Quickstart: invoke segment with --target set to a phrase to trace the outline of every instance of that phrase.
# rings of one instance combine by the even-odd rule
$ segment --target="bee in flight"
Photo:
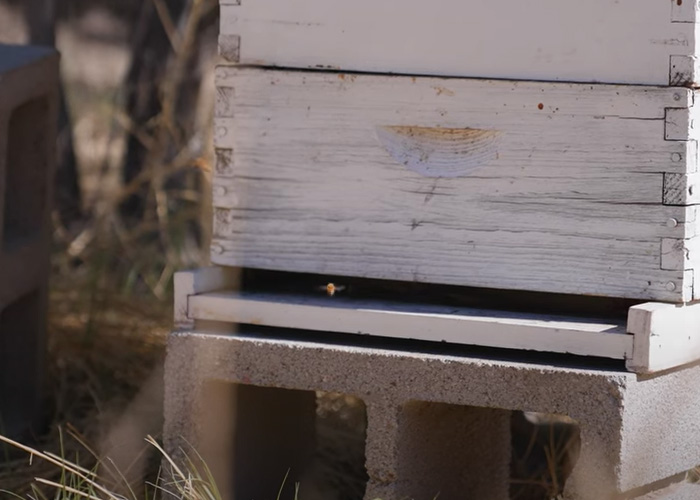
[[[317,288],[321,291],[325,291],[329,297],[333,297],[336,293],[343,292],[346,288],[345,286],[341,285],[336,285],[333,283],[329,283],[327,284],[319,287]]]

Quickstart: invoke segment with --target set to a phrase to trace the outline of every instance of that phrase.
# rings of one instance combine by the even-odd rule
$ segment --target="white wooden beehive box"
[[[696,189],[698,161],[695,92],[685,88],[522,82],[290,71],[221,67],[217,71],[218,99],[216,125],[217,160],[214,191],[215,214],[212,259],[217,264],[267,269],[485,287],[686,302],[698,297],[695,276],[698,252],[696,204],[700,198],[700,185]]]
[[[689,304],[700,298],[695,271],[700,260],[698,134],[696,35],[698,10],[696,2],[623,0],[505,2],[439,0],[429,4],[394,0],[345,3],[323,0],[222,0],[221,54],[226,62],[217,69],[213,263],[224,267],[182,278],[176,306],[181,327],[202,320],[428,340],[623,359],[629,369],[643,374],[667,369],[700,359],[700,305]],[[226,273],[230,267],[659,301],[631,307],[626,321],[567,317],[341,299],[237,293]]]
[[[497,2],[490,0],[434,0],[429,2],[413,0],[356,0],[352,2],[337,0],[222,0],[221,53],[232,62],[264,66],[337,69],[370,72],[555,81],[599,82],[656,85],[692,85],[698,83],[698,5],[696,0],[508,0]]]

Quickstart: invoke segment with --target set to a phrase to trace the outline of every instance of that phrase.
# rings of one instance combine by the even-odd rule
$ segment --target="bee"
[[[336,293],[342,292],[347,288],[342,285],[336,285],[333,283],[329,283],[317,288],[321,291],[325,291],[328,296],[331,297],[335,296]]]

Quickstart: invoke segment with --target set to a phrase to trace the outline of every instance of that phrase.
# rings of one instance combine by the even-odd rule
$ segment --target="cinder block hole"
[[[362,500],[366,486],[365,455],[366,412],[363,401],[346,395],[232,384],[221,382],[209,382],[205,388],[203,403],[205,417],[202,440],[202,453],[221,487],[225,498],[240,500],[276,498],[284,482],[281,500],[294,500],[299,485],[298,498],[305,500]]]
[[[39,418],[41,367],[43,360],[44,338],[41,295],[38,291],[29,294],[10,304],[0,312],[0,432],[15,436],[28,431]]]
[[[513,459],[511,463],[511,500],[548,500],[562,493],[565,483],[576,463],[580,449],[580,429],[578,424],[567,416],[536,413],[513,412],[512,427]]]
[[[31,101],[15,109],[10,116],[7,146],[8,146],[4,188],[3,219],[3,248],[7,249],[20,241],[36,236],[41,230],[46,200],[48,159],[48,142],[47,125],[49,118],[49,104],[46,98]]]
[[[474,500],[507,498],[508,490],[511,447],[510,442],[510,411],[495,409],[422,402],[410,402],[401,409],[399,419],[398,480],[399,496],[416,500],[447,499]]]
[[[300,492],[300,499],[335,500],[361,500],[364,496],[368,479],[365,464],[366,460],[365,453],[367,418],[366,406],[362,400],[351,396],[339,393],[321,393],[317,393],[316,426],[317,440],[315,456],[307,479],[308,489],[303,483]]]

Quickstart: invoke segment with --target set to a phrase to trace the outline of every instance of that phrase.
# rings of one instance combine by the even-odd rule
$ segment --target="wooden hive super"
[[[214,192],[215,222],[212,261],[224,265],[434,283],[684,302],[698,298],[695,276],[697,253],[697,142],[695,92],[684,88],[541,83],[286,71],[220,67],[217,74],[218,95],[216,136],[217,160]]]
[[[411,74],[532,80],[593,82],[658,85],[684,85],[698,83],[698,3],[694,0],[529,0],[506,0],[499,2],[488,0],[434,0],[430,2],[411,0],[357,0],[353,2],[334,0],[222,0],[221,46],[223,55],[232,61],[253,65]]]

